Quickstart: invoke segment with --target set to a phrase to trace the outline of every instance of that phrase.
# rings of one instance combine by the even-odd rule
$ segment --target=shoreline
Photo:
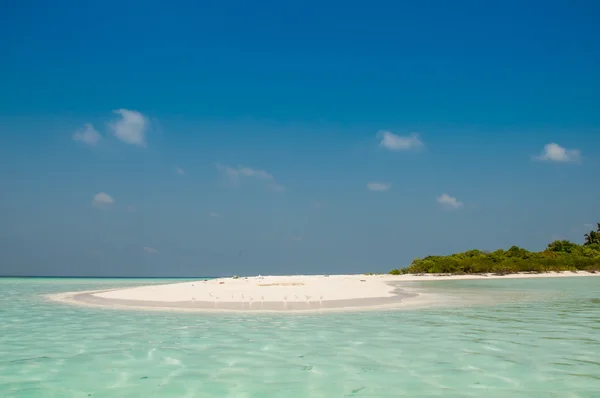
[[[113,298],[104,298],[97,295],[116,290],[108,290],[61,293],[47,296],[50,300],[67,304],[90,307],[115,309],[161,311],[217,313],[302,313],[339,312],[369,310],[381,310],[401,308],[409,304],[404,300],[415,298],[421,294],[394,288],[394,295],[389,297],[380,297],[334,300],[288,301],[287,303],[280,301],[265,301],[261,302],[237,301],[212,302],[208,301],[178,301],[172,302],[148,300],[137,300]]]
[[[330,275],[263,276],[255,277],[225,278],[104,290],[67,292],[46,296],[49,300],[65,304],[99,308],[162,311],[217,313],[308,313],[387,310],[443,306],[449,303],[449,298],[414,288],[409,282],[447,281],[452,280],[482,280],[596,276],[600,273],[563,271],[547,273],[520,273],[503,275],[485,274],[456,275],[438,274],[416,275]]]

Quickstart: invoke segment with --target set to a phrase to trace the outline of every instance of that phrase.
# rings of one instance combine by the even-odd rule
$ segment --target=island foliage
[[[404,274],[442,273],[455,274],[463,274],[486,273],[505,274],[523,272],[575,271],[582,270],[595,272],[600,270],[600,223],[598,223],[597,228],[584,235],[585,240],[582,245],[566,240],[557,240],[551,243],[542,252],[532,252],[522,248],[514,246],[506,250],[501,249],[491,252],[487,251],[473,250],[446,256],[431,256],[415,259],[407,268],[394,269],[390,273],[395,275]]]

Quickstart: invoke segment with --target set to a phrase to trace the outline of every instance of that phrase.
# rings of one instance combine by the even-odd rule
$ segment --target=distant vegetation
[[[486,252],[478,250],[472,250],[447,256],[429,256],[422,259],[416,258],[408,268],[393,269],[390,273],[396,275],[402,274],[441,273],[461,274],[482,273],[489,273],[506,274],[520,272],[578,271],[576,270],[600,271],[600,223],[598,223],[597,228],[584,235],[586,241],[581,245],[565,240],[558,240],[549,244],[546,249],[540,252],[531,252],[525,249],[514,246],[507,250],[502,249],[492,252]]]

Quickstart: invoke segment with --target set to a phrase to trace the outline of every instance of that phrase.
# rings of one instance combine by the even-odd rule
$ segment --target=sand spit
[[[395,309],[442,305],[447,301],[445,297],[420,290],[408,282],[415,282],[449,280],[477,280],[525,278],[540,278],[578,276],[596,276],[600,275],[586,272],[563,272],[561,273],[529,274],[513,274],[501,276],[491,274],[471,275],[362,275],[267,276],[213,279],[162,285],[155,285],[99,291],[71,292],[49,295],[49,299],[60,302],[78,305],[125,309],[218,312],[316,312]]]

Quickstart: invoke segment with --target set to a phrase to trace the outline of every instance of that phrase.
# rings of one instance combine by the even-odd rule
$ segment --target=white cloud
[[[216,212],[210,212],[209,215],[211,217],[221,217],[219,216],[221,215]]]
[[[243,179],[250,179],[263,182],[266,186],[276,192],[284,192],[286,187],[278,183],[277,183],[272,175],[264,170],[247,167],[243,166],[239,166],[236,168],[220,164],[216,164],[217,168],[226,175],[232,184],[238,184]]]
[[[379,182],[371,182],[367,184],[367,189],[374,192],[384,192],[389,190],[391,186],[391,184]]]
[[[555,143],[550,143],[545,145],[543,151],[541,155],[535,157],[535,159],[542,161],[567,162],[579,162],[581,155],[579,149],[567,149]]]
[[[99,142],[102,137],[98,131],[94,128],[92,124],[88,123],[81,128],[76,131],[73,135],[73,140],[82,142],[87,145],[94,146]]]
[[[92,201],[92,205],[99,208],[105,208],[111,206],[115,202],[113,198],[109,195],[103,192],[100,192],[93,197]]]
[[[137,211],[137,210],[136,206],[132,205],[131,205],[127,207],[127,211],[133,213]]]
[[[177,167],[175,169],[176,174],[181,175],[185,175],[185,170],[181,169],[183,168]]]
[[[381,131],[377,133],[377,138],[380,139],[380,146],[384,147],[389,150],[396,151],[401,151],[415,149],[422,147],[424,145],[420,138],[419,133],[413,133],[407,136],[400,136],[392,133],[388,131]]]
[[[247,177],[251,177],[263,180],[272,180],[273,176],[265,171],[264,170],[254,169],[247,167],[240,167],[237,169],[237,173],[242,176]]]
[[[444,206],[451,209],[457,209],[463,206],[463,203],[457,200],[458,199],[445,193],[440,196],[436,198],[438,203],[439,203]]]
[[[217,163],[216,165],[217,169],[225,174],[229,179],[237,181],[239,174],[238,170],[228,166]]]
[[[292,236],[291,238],[290,236],[290,241],[298,242],[303,240],[303,237],[301,236]]]
[[[138,112],[124,109],[114,110],[114,113],[118,114],[122,117],[110,126],[115,136],[122,141],[128,144],[142,146],[146,146],[145,136],[148,126],[148,122],[145,116]]]
[[[157,254],[158,252],[158,250],[154,248],[147,246],[142,249],[147,253],[152,254]]]

